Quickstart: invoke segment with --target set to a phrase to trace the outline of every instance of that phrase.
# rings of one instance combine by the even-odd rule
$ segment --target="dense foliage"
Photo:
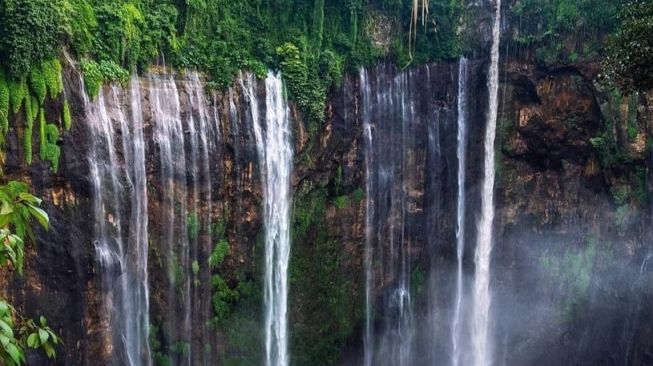
[[[653,89],[653,63],[651,59],[653,55],[653,1],[647,0],[639,0],[629,3],[621,12],[619,18],[621,24],[616,33],[610,37],[607,50],[608,56],[604,63],[607,78],[615,83],[625,90],[648,90]]]
[[[24,247],[25,239],[34,240],[35,236],[30,224],[33,218],[47,230],[49,223],[48,215],[39,207],[41,200],[29,193],[26,184],[12,181],[7,184],[0,186],[0,248],[0,269],[9,268],[22,275],[23,269]],[[61,341],[48,325],[46,318],[40,317],[38,323],[30,319],[26,319],[4,299],[0,298],[0,364],[8,366],[20,365],[25,363],[25,348],[42,349],[49,358],[54,358],[56,345]]]
[[[626,0],[518,0],[512,6],[508,17],[514,27],[514,31],[510,37],[511,43],[517,46],[527,47],[536,51],[536,56],[539,62],[546,64],[561,62],[574,62],[581,59],[595,59],[601,54],[604,41],[604,36],[613,30],[617,24],[617,15],[621,6]]]
[[[322,120],[327,89],[339,83],[345,70],[370,63],[387,54],[403,66],[410,63],[457,57],[461,50],[457,35],[462,7],[461,0],[432,0],[429,5],[429,18],[414,19],[414,44],[409,42],[408,32],[411,27],[412,4],[408,1],[386,0],[338,0],[327,2],[323,0],[187,0],[121,0],[109,2],[94,0],[6,0],[0,6],[0,62],[10,78],[19,82],[28,79],[39,101],[43,101],[42,84],[38,68],[42,62],[56,56],[64,49],[68,49],[81,63],[89,93],[93,96],[103,82],[124,81],[131,71],[144,69],[154,62],[202,70],[212,77],[212,85],[219,87],[229,86],[239,70],[246,69],[262,76],[267,68],[281,69],[288,83],[291,98],[295,99],[313,122]]]

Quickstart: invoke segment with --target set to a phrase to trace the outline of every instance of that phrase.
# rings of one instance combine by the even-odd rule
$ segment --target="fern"
[[[58,127],[54,124],[47,124],[45,128],[45,138],[46,142],[42,147],[41,156],[42,154],[42,160],[50,162],[51,166],[51,170],[54,172],[58,171],[60,155],[60,147],[56,144],[58,139],[60,135]]]

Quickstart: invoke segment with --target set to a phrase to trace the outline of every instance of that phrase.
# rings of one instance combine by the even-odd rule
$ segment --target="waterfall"
[[[149,327],[149,309],[148,266],[148,210],[146,164],[146,155],[143,128],[140,88],[140,81],[135,74],[131,79],[130,90],[132,125],[133,162],[132,179],[133,190],[132,199],[132,211],[130,229],[130,244],[135,243],[133,247],[137,248],[135,255],[137,262],[137,277],[140,281],[137,286],[139,292],[140,306],[138,306],[140,313],[137,324],[140,324],[138,339],[144,340],[146,359],[145,365],[152,365],[150,354],[149,337],[148,331]]]
[[[219,139],[211,121],[211,116],[207,109],[207,102],[204,95],[204,90],[198,74],[194,72],[189,75],[186,81],[186,87],[189,98],[190,105],[198,116],[193,118],[192,110],[189,116],[189,128],[191,132],[193,145],[190,151],[195,151],[194,156],[195,160],[194,165],[195,173],[193,177],[194,192],[193,197],[195,208],[194,215],[198,223],[205,228],[202,233],[198,226],[194,235],[195,246],[191,255],[193,259],[191,271],[195,265],[198,271],[193,273],[194,286],[192,299],[194,300],[193,312],[196,319],[193,323],[203,325],[204,333],[204,340],[195,338],[195,344],[199,347],[211,338],[210,329],[204,322],[212,317],[211,297],[207,296],[210,289],[210,272],[204,263],[200,264],[197,258],[210,256],[213,244],[213,239],[211,231],[212,219],[212,183],[211,158],[215,151],[215,142]],[[211,364],[215,363],[207,352],[196,356],[203,360],[203,364]],[[200,215],[197,206],[201,196],[202,201],[207,202],[205,212]],[[218,122],[217,113],[213,113],[213,119]],[[204,234],[204,240],[200,240],[199,234]]]
[[[415,329],[411,288],[410,242],[406,236],[406,226],[408,207],[408,194],[411,177],[415,173],[411,166],[414,158],[413,151],[415,134],[414,130],[418,124],[408,82],[411,77],[410,71],[387,79],[384,72],[378,72],[375,80],[371,80],[367,71],[363,70],[359,74],[362,98],[361,108],[364,128],[367,202],[366,207],[365,280],[365,306],[366,318],[364,340],[365,346],[364,365],[412,365],[414,358],[414,343]],[[373,318],[375,289],[380,282],[386,285],[383,308],[386,313],[377,332]],[[381,268],[374,268],[378,262]]]
[[[364,262],[365,276],[365,311],[366,317],[365,322],[364,345],[364,366],[372,366],[372,361],[374,350],[372,328],[372,292],[372,248],[373,208],[372,199],[368,196],[374,189],[372,174],[372,154],[366,153],[365,158],[366,190],[368,197],[366,200],[366,225]],[[372,138],[372,129],[371,122],[369,118],[370,92],[367,73],[366,69],[361,69],[360,74],[360,81],[362,97],[363,116],[365,145],[366,152],[371,151],[374,142]]]
[[[473,366],[480,366],[491,365],[491,348],[489,342],[489,316],[491,299],[490,286],[490,268],[492,245],[492,233],[494,214],[494,205],[495,153],[494,148],[498,108],[499,58],[500,27],[501,21],[501,0],[497,0],[495,6],[495,17],[492,30],[493,39],[491,50],[491,62],[488,79],[489,97],[486,132],[484,144],[484,172],[481,193],[481,213],[478,223],[478,236],[475,253],[475,278],[473,288],[472,340],[473,350]]]
[[[85,91],[81,90],[86,116],[90,126],[90,146],[88,159],[93,192],[94,233],[96,254],[101,273],[104,309],[112,332],[112,345],[117,346],[112,355],[112,363],[118,365],[151,365],[150,351],[148,341],[149,313],[149,301],[147,267],[148,237],[147,232],[147,206],[145,166],[145,145],[143,137],[138,79],[133,78],[131,82],[131,123],[129,123],[123,109],[120,91],[115,87],[110,88],[109,100],[101,89],[97,100],[91,103]],[[114,139],[117,134],[113,122],[117,122],[122,139],[122,162],[119,157]],[[82,88],[84,84],[80,77]]]
[[[267,366],[288,366],[287,302],[288,288],[287,272],[290,252],[290,210],[291,204],[290,177],[292,166],[291,128],[289,118],[289,110],[286,104],[281,77],[269,72],[265,81],[266,100],[265,107],[265,126],[259,116],[254,82],[251,76],[246,81],[246,94],[250,101],[254,133],[257,146],[264,189],[265,260],[264,296],[265,300],[265,361]]]
[[[157,75],[151,74],[150,79],[150,97],[155,126],[154,136],[159,148],[162,192],[163,228],[162,247],[165,256],[169,286],[167,294],[169,311],[168,318],[169,328],[177,331],[177,341],[187,345],[184,359],[178,362],[189,366],[192,360],[191,339],[190,276],[190,259],[188,234],[187,230],[188,220],[188,190],[186,179],[187,172],[186,168],[185,139],[181,115],[179,93],[173,76]]]
[[[456,285],[456,293],[454,315],[452,322],[452,331],[451,335],[452,347],[452,354],[451,365],[458,366],[460,362],[460,343],[461,311],[463,299],[463,259],[465,243],[465,209],[466,155],[467,133],[467,102],[468,60],[464,57],[459,60],[458,82],[457,113],[457,157],[458,161],[457,180],[458,185],[456,215],[456,246],[457,262]]]

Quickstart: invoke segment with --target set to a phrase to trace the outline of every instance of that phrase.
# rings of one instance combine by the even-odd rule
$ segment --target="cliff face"
[[[651,299],[649,257],[648,153],[643,149],[652,119],[650,98],[617,101],[590,81],[596,76],[582,67],[541,68],[522,58],[502,62],[497,166],[495,238],[493,265],[493,358],[515,365],[564,364],[650,364],[650,343],[653,315],[646,305]],[[403,279],[412,294],[415,365],[449,353],[456,255],[457,125],[458,64],[438,64],[401,72],[387,65],[366,71],[367,79],[352,75],[330,96],[323,125],[311,136],[296,108],[291,108],[294,144],[292,236],[289,307],[290,351],[294,364],[361,364],[365,326],[366,240],[372,236],[371,291],[372,327],[380,339],[392,340],[392,323],[401,319],[393,288]],[[139,80],[147,172],[149,312],[150,348],[155,362],[182,359],[192,352],[192,363],[260,364],[261,355],[262,264],[262,191],[246,76],[228,91],[206,94],[200,103],[187,75],[154,74]],[[70,365],[116,363],[124,347],[111,335],[112,319],[106,308],[106,270],[98,264],[92,174],[89,161],[93,147],[92,128],[75,71],[67,69],[66,90],[73,112],[74,128],[62,136],[61,168],[53,175],[42,162],[22,167],[19,131],[9,137],[5,171],[8,177],[28,178],[52,219],[51,231],[40,234],[35,250],[29,250],[25,277],[12,279],[10,294],[27,315],[44,314],[64,340],[57,364]],[[487,97],[485,62],[470,61],[468,121],[465,275],[472,278]],[[157,128],[163,122],[154,100],[170,86],[159,81],[173,76],[177,88],[183,145],[170,166],[177,170],[183,162],[188,173],[166,175],[161,157],[163,142]],[[115,126],[117,166],[128,166],[118,116],[131,112],[129,89],[105,88],[107,118]],[[204,117],[210,122],[209,145],[193,150],[191,125]],[[229,244],[225,260],[210,269],[207,259],[223,239]],[[375,125],[373,146],[366,140],[365,121]],[[169,246],[194,248],[185,261]],[[127,221],[134,213],[123,207],[112,214]],[[370,186],[366,169],[373,168],[375,186]],[[255,84],[254,95],[264,96],[263,85]],[[34,364],[48,364],[32,354]]]

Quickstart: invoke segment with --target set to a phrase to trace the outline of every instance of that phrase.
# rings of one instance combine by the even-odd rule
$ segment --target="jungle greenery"
[[[8,80],[21,84],[45,61],[59,57],[64,49],[80,62],[89,94],[94,96],[103,82],[125,82],[130,72],[144,70],[152,63],[204,70],[211,78],[211,86],[222,87],[229,86],[239,70],[249,70],[260,76],[269,68],[280,69],[286,79],[290,95],[312,120],[322,120],[326,95],[330,87],[339,83],[345,71],[374,62],[388,55],[400,65],[457,57],[463,49],[456,34],[463,8],[461,0],[432,0],[429,4],[429,19],[411,19],[412,2],[397,0],[168,0],[119,0],[110,2],[95,0],[4,0],[0,5],[0,63]],[[373,39],[381,26],[389,27],[391,39]],[[408,31],[415,21],[413,43],[408,42]],[[29,89],[42,102],[40,90],[33,90]]]
[[[282,70],[289,95],[307,116],[309,132],[315,132],[324,117],[325,104],[330,87],[338,86],[346,72],[387,58],[402,67],[438,60],[451,60],[474,49],[476,26],[469,26],[470,6],[465,0],[433,0],[426,2],[398,0],[118,0],[109,2],[97,0],[3,0],[0,4],[0,144],[8,131],[8,119],[25,107],[26,121],[22,127],[24,143],[25,162],[32,162],[33,122],[47,97],[64,104],[54,116],[46,115],[45,131],[39,119],[39,157],[50,162],[55,171],[60,151],[55,140],[54,127],[70,128],[70,110],[54,88],[53,93],[43,92],[57,77],[52,68],[62,69],[57,60],[64,50],[78,60],[90,96],[94,98],[103,82],[125,83],[132,72],[145,70],[154,63],[181,68],[197,69],[206,73],[212,87],[221,88],[231,85],[239,70],[248,70],[262,77],[268,69]],[[509,39],[515,44],[535,50],[537,57],[542,63],[572,62],[580,58],[597,58],[603,47],[605,35],[619,25],[618,10],[626,0],[521,0],[511,4],[507,16],[514,30]],[[627,50],[633,56],[620,64],[615,73],[624,75],[632,71],[645,71],[647,48],[632,49]],[[631,22],[630,30],[621,31],[613,42],[614,54],[619,54],[622,40],[647,34],[640,22]]]
[[[43,228],[47,229],[49,225],[48,215],[40,207],[41,200],[29,193],[27,185],[19,182],[12,181],[0,187],[0,251],[0,269],[14,271],[22,276],[24,264],[24,248],[26,240],[34,241],[35,235],[31,225],[31,220],[36,220]],[[23,317],[7,300],[0,298],[0,364],[8,366],[21,365],[25,363],[25,350],[29,348],[43,350],[49,358],[55,358],[55,348],[60,342],[59,338],[48,325],[46,319],[41,316],[37,322]]]
[[[609,38],[607,49],[607,56],[604,62],[605,77],[619,86],[624,91],[644,91],[653,89],[653,63],[650,59],[653,55],[653,0],[635,0],[624,7],[619,16],[620,26],[616,33]]]
[[[514,31],[510,36],[510,40],[513,46],[521,46],[534,51],[537,61],[543,64],[566,63],[572,63],[581,60],[596,59],[601,55],[605,41],[605,36],[614,30],[618,24],[617,14],[622,6],[628,0],[521,0],[514,3],[507,16],[514,27]]]

